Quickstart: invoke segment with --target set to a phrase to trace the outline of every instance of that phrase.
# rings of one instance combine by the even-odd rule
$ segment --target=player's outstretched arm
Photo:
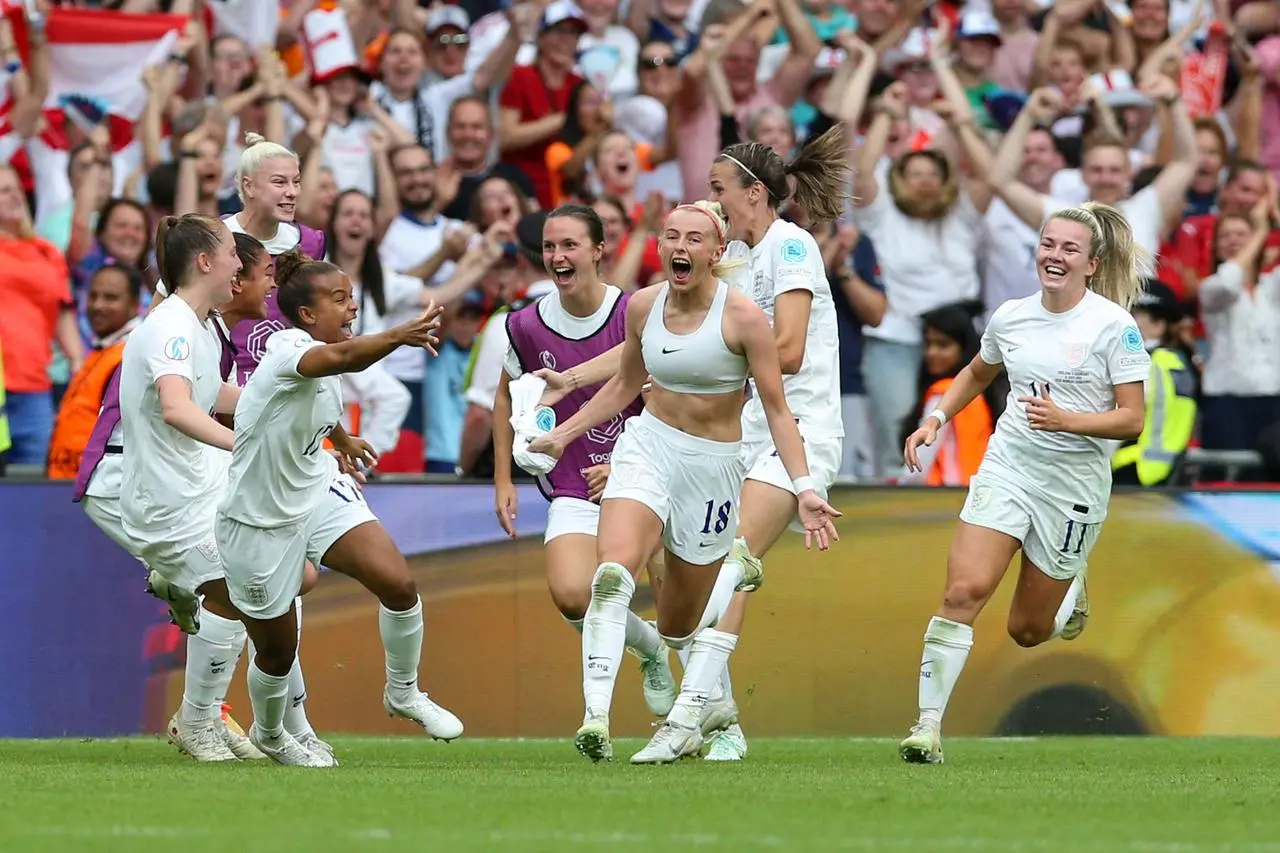
[[[440,326],[440,316],[444,308],[431,301],[423,314],[415,319],[378,334],[357,336],[341,343],[321,345],[308,350],[298,362],[297,371],[303,377],[318,378],[362,371],[402,346],[414,346],[423,348],[435,355],[439,341],[436,334]]]

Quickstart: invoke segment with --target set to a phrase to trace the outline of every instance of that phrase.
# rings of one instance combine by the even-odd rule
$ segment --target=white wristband
[[[948,421],[947,415],[939,408],[932,411],[928,417],[936,418],[939,422],[939,429],[946,425]]]
[[[806,491],[816,491],[813,480],[811,476],[807,475],[793,479],[793,486],[794,492],[797,496]]]

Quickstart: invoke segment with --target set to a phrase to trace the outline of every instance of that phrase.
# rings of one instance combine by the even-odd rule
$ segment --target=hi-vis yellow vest
[[[5,391],[3,380],[3,353],[0,349],[0,453],[7,451],[11,446],[11,441],[7,416],[6,407]]]
[[[1136,443],[1118,449],[1112,460],[1113,470],[1132,464],[1136,466],[1138,481],[1145,486],[1156,485],[1166,480],[1172,472],[1174,462],[1186,449],[1192,437],[1197,414],[1194,370],[1180,353],[1166,348],[1158,348],[1151,353],[1152,374],[1146,385],[1146,397],[1144,430]]]

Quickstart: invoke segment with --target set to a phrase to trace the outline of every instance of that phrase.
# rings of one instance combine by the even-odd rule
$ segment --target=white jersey
[[[993,315],[981,340],[980,356],[985,363],[1005,365],[1011,388],[1007,406],[990,441],[981,469],[1031,490],[1060,505],[1072,507],[1089,522],[1104,518],[1111,488],[1110,458],[1118,442],[1063,432],[1034,431],[1030,428],[1020,396],[1048,396],[1064,411],[1102,413],[1115,409],[1114,386],[1148,379],[1152,365],[1132,316],[1124,308],[1089,290],[1079,304],[1065,313],[1053,314],[1043,307],[1040,294],[1004,303]]]
[[[769,228],[760,242],[750,250],[751,264],[750,281],[746,292],[773,322],[777,296],[793,290],[808,290],[812,295],[803,363],[796,374],[783,376],[783,385],[787,402],[803,435],[814,438],[840,438],[844,433],[840,401],[838,328],[833,299],[821,251],[811,234],[793,223],[778,218]],[[753,394],[743,411],[743,441],[749,443],[769,439],[770,433],[764,409],[753,384]]]
[[[125,531],[143,547],[167,543],[181,550],[207,537],[226,474],[225,453],[191,438],[163,421],[156,382],[164,376],[178,376],[190,383],[194,404],[205,413],[213,410],[221,387],[220,354],[216,339],[184,299],[170,297],[149,314],[127,340],[122,358],[120,392],[123,451],[122,519]]]
[[[339,473],[336,460],[323,449],[323,441],[343,417],[340,377],[306,378],[297,373],[299,361],[308,350],[323,345],[301,329],[278,330],[267,339],[264,356],[243,389],[235,414],[235,438],[229,485],[218,513],[245,525],[270,529],[298,523],[310,514]]]

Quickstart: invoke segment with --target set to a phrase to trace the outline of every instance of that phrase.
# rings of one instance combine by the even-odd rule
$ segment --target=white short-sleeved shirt
[[[1111,486],[1110,458],[1118,442],[1063,432],[1034,431],[1030,428],[1020,396],[1042,396],[1046,390],[1058,406],[1066,411],[1100,413],[1115,409],[1114,385],[1146,381],[1152,366],[1142,338],[1129,311],[1089,290],[1072,310],[1056,314],[1043,307],[1040,294],[1007,302],[994,313],[981,340],[980,356],[985,363],[1006,366],[1011,389],[1005,412],[999,418],[981,469],[1023,486],[1060,505],[1085,507],[1077,511],[1093,522],[1105,517]]]
[[[375,177],[373,151],[368,141],[368,136],[377,126],[373,120],[362,116],[354,118],[345,126],[332,122],[328,123],[321,145],[322,161],[333,173],[339,192],[356,188],[372,198],[375,188]]]
[[[165,543],[181,549],[207,538],[220,492],[225,484],[226,454],[191,438],[163,421],[156,382],[164,376],[180,376],[190,384],[195,405],[204,412],[212,411],[223,383],[220,374],[221,353],[214,336],[184,299],[168,298],[147,316],[127,340],[122,361],[120,395],[123,451],[122,518],[126,532],[143,547]]]
[[[275,332],[268,338],[262,360],[244,388],[235,412],[235,438],[229,484],[218,514],[243,524],[266,529],[299,523],[309,515],[338,474],[337,461],[323,449],[323,441],[343,417],[340,377],[306,378],[297,373],[300,359],[311,349],[323,345],[301,329],[292,328]]]
[[[962,192],[956,205],[940,221],[926,221],[909,217],[898,208],[890,192],[888,175],[891,164],[887,158],[876,166],[879,190],[873,203],[854,211],[854,223],[873,241],[889,306],[879,326],[862,328],[865,337],[901,343],[918,344],[922,341],[921,315],[937,307],[978,297],[977,257],[983,230],[983,220],[966,193]]]
[[[290,251],[299,245],[301,241],[301,232],[297,225],[291,223],[279,222],[277,226],[276,234],[269,240],[262,242],[269,255],[273,257],[277,257]],[[237,213],[222,220],[233,233],[248,233],[241,224],[239,220],[241,214]]]
[[[787,402],[804,435],[816,438],[838,438],[844,435],[840,400],[838,329],[833,299],[821,251],[811,234],[793,223],[777,218],[758,244],[750,249],[751,266],[747,293],[773,323],[776,298],[787,292],[803,290],[812,294],[803,362],[798,373],[783,376],[783,386]],[[743,441],[752,442],[768,439],[770,433],[763,405],[758,394],[753,394],[743,410]]]
[[[1035,260],[1039,238],[1037,231],[1026,224],[1000,198],[993,198],[984,218],[984,237],[979,260],[987,319],[1006,301],[1040,293]]]
[[[538,300],[536,309],[542,322],[555,333],[570,340],[583,340],[599,332],[611,314],[622,292],[618,287],[606,284],[606,293],[599,308],[588,317],[578,317],[565,310],[560,301],[559,292],[554,290]],[[512,380],[518,379],[524,372],[508,336],[504,370]],[[505,330],[505,315],[502,324]]]

